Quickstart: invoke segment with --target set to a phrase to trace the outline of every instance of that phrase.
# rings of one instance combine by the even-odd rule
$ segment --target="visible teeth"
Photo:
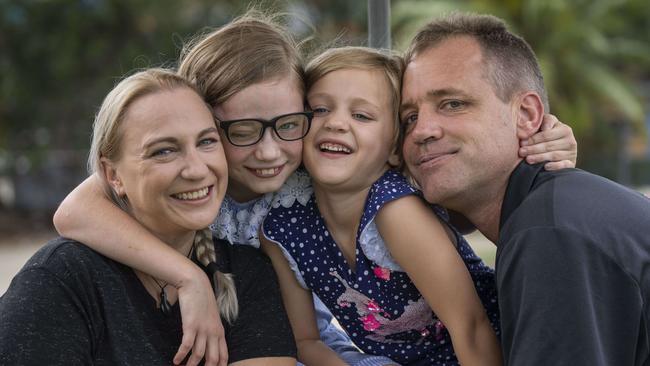
[[[336,144],[328,143],[323,143],[319,146],[321,150],[326,151],[340,152],[351,153],[350,149],[344,146]]]
[[[255,170],[258,175],[273,175],[277,173],[279,169],[280,168],[268,168],[264,169],[257,169]]]
[[[203,198],[208,195],[209,191],[209,187],[205,187],[196,191],[186,192],[175,194],[172,196],[174,197],[181,200],[194,200]]]

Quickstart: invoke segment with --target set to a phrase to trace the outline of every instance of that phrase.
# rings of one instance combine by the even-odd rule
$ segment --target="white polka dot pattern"
[[[351,270],[328,231],[312,196],[304,204],[296,199],[290,207],[279,205],[271,209],[263,225],[265,235],[271,240],[279,244],[294,261],[297,270],[307,287],[313,290],[328,307],[356,344],[365,352],[389,357],[400,364],[425,365],[456,365],[457,361],[452,348],[448,332],[428,306],[405,272],[392,260],[372,222],[379,209],[386,203],[407,195],[419,194],[399,172],[387,171],[370,189],[357,236],[356,271]],[[457,233],[458,250],[475,282],[478,293],[486,308],[488,315],[498,330],[498,313],[493,271],[482,263],[462,237]],[[443,220],[447,220],[446,212],[438,206],[431,207]]]

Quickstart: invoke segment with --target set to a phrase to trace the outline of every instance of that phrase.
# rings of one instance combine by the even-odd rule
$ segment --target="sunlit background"
[[[249,4],[241,0],[0,0],[0,294],[4,292],[9,280],[35,248],[51,235],[51,214],[62,198],[86,176],[85,163],[93,116],[103,97],[120,78],[136,69],[155,66],[175,66],[182,45],[193,35],[221,25],[245,11]],[[490,13],[505,19],[514,31],[526,39],[537,53],[544,75],[553,113],[573,127],[579,146],[578,166],[640,190],[650,185],[650,147],[646,134],[650,123],[650,0],[478,0],[474,1],[392,0],[390,8],[393,49],[405,48],[416,29],[434,16],[456,10]],[[289,27],[298,39],[304,40],[307,54],[328,45],[367,45],[368,3],[361,0],[294,0],[257,2],[257,7],[286,12]],[[493,248],[478,250],[491,261]]]

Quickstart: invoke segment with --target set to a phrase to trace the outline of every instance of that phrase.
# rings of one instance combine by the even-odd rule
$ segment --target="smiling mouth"
[[[339,144],[331,143],[322,143],[318,146],[321,152],[325,152],[343,154],[350,154],[352,151],[347,147]]]
[[[283,167],[284,166],[278,166],[280,167],[264,168],[257,169],[251,168],[247,168],[255,175],[262,178],[273,177],[279,174]]]
[[[176,199],[186,201],[190,201],[199,200],[204,198],[208,196],[210,192],[212,186],[208,186],[197,190],[173,194],[171,196]]]
[[[456,151],[451,151],[453,152],[450,152],[430,154],[425,155],[419,158],[417,162],[417,166],[429,166],[434,165],[440,161],[441,161],[451,156],[456,154]]]

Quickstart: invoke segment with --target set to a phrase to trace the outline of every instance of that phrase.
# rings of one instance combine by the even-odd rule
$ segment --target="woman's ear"
[[[520,140],[525,140],[534,135],[540,128],[544,114],[544,105],[539,95],[535,92],[529,91],[519,96],[515,105],[517,136]]]
[[[109,160],[105,158],[101,158],[100,161],[102,170],[105,177],[109,185],[113,189],[117,196],[122,197],[126,195],[124,188],[114,163]]]

